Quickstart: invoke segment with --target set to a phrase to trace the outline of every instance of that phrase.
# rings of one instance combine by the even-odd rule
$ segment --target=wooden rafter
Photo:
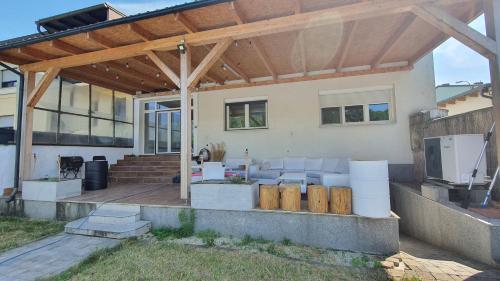
[[[48,60],[56,58],[52,55],[40,50],[32,48],[33,47],[25,46],[27,47],[22,47],[17,49],[17,51],[19,54],[23,54],[31,57],[36,59],[43,60]]]
[[[306,75],[308,71],[307,64],[307,54],[304,36],[304,31],[298,31],[297,37],[301,59],[302,68],[304,75]],[[302,13],[302,4],[301,0],[295,0],[295,4],[294,13],[298,14]]]
[[[148,75],[133,69],[127,68],[119,63],[115,62],[108,62],[103,66],[109,68],[113,68],[119,75],[127,77],[133,80],[138,78],[142,80],[146,85],[146,83],[155,87],[158,87],[160,81],[157,81]],[[64,41],[57,39],[50,42],[50,46],[54,48],[72,55],[80,54],[86,51],[82,49]]]
[[[227,49],[232,44],[233,40],[229,38],[227,38],[217,43],[214,47],[200,63],[189,76],[188,81],[188,87],[192,87],[198,83],[198,82],[220,58]]]
[[[90,40],[105,48],[112,48],[116,47],[114,42],[112,41],[108,38],[94,31],[90,32],[87,32],[86,35],[86,39],[89,40]]]
[[[272,76],[273,80],[277,80],[278,75],[274,67],[261,42],[258,38],[249,38],[250,42],[254,47],[260,59],[271,76]],[[246,24],[244,15],[240,11],[235,2],[230,2],[233,17],[235,21],[238,25],[242,25]]]
[[[417,6],[418,5],[412,7],[412,12],[420,18],[438,29],[442,32],[453,37],[465,45],[469,47],[490,60],[496,57],[496,42],[470,27],[465,23],[451,15],[441,8],[433,5],[427,5]]]
[[[295,15],[285,16],[243,24],[225,27],[188,34],[180,35],[127,45],[104,50],[95,51],[83,54],[34,63],[21,66],[22,70],[43,71],[51,67],[58,67],[65,68],[106,61],[128,58],[143,55],[146,50],[175,50],[181,40],[192,46],[199,46],[214,43],[226,38],[231,38],[238,40],[279,33],[334,24],[356,20],[366,19],[393,14],[398,14],[410,11],[413,5],[431,2],[442,3],[447,0],[383,0],[379,1],[367,1],[333,8],[329,8]]]
[[[250,82],[250,79],[246,73],[235,63],[228,57],[228,56],[224,55],[219,59],[223,62],[222,63],[227,65],[239,76],[246,82]],[[181,13],[177,13],[175,18],[183,27],[188,33],[195,33],[200,31]],[[203,46],[209,51],[211,49],[207,46]]]
[[[132,32],[138,36],[144,41],[149,41],[153,40],[157,38],[157,36],[148,30],[136,23],[132,23],[127,25],[128,30],[132,31]]]
[[[342,38],[342,43],[339,49],[337,54],[339,55],[339,60],[335,68],[337,71],[341,71],[341,70],[344,66],[345,61],[353,39],[358,25],[358,21],[354,21],[346,24],[343,31]]]
[[[374,68],[378,67],[385,58],[392,50],[394,46],[398,43],[402,36],[409,28],[414,22],[416,18],[416,16],[412,14],[404,18],[403,22],[396,30],[375,57],[371,64],[371,67]]]
[[[77,80],[105,88],[111,86],[116,90],[127,93],[133,94],[137,91],[142,91],[142,87],[139,89],[123,83],[122,82],[112,81],[105,78],[99,75],[93,74],[87,71],[80,71],[76,69],[65,69],[61,71],[61,75],[68,78]]]
[[[60,68],[49,68],[42,78],[29,95],[27,101],[27,105],[30,107],[35,107],[38,102],[42,97],[52,82],[60,72]]]
[[[164,63],[158,56],[154,51],[147,51],[146,53],[153,63],[178,87],[180,87],[180,81],[179,76]]]

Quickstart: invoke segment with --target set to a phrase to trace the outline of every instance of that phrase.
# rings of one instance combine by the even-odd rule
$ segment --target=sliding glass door
[[[179,153],[180,151],[181,134],[180,125],[180,110],[173,110],[171,111],[156,111],[156,154],[175,153]]]

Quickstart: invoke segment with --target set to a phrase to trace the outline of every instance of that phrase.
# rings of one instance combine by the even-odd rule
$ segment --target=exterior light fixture
[[[181,54],[185,54],[186,50],[185,40],[181,40],[179,44],[178,43],[177,48]]]

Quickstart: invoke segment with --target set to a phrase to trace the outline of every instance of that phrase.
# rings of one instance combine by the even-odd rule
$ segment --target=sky
[[[104,2],[106,0],[81,0],[77,1],[71,0],[22,0],[10,1],[3,0],[0,12],[0,40],[8,39],[37,32],[34,22],[39,19]],[[454,39],[449,39],[434,51],[434,58],[436,85],[447,83],[454,84],[459,81],[466,81],[470,83],[479,82],[490,82],[488,61],[484,58]],[[121,11],[128,15],[154,10],[187,2],[187,0],[108,0],[107,2]],[[471,23],[471,27],[485,34],[484,17],[481,16]]]

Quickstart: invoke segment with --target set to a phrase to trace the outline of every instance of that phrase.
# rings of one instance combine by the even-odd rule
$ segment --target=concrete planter
[[[50,181],[48,180],[32,180],[23,182],[22,195],[22,200],[43,201],[54,202],[61,199],[82,195],[81,194],[82,179],[73,179],[71,180]]]
[[[195,183],[191,185],[191,207],[197,209],[229,210],[250,210],[255,208],[258,205],[259,191],[257,183],[247,184],[205,183]]]

